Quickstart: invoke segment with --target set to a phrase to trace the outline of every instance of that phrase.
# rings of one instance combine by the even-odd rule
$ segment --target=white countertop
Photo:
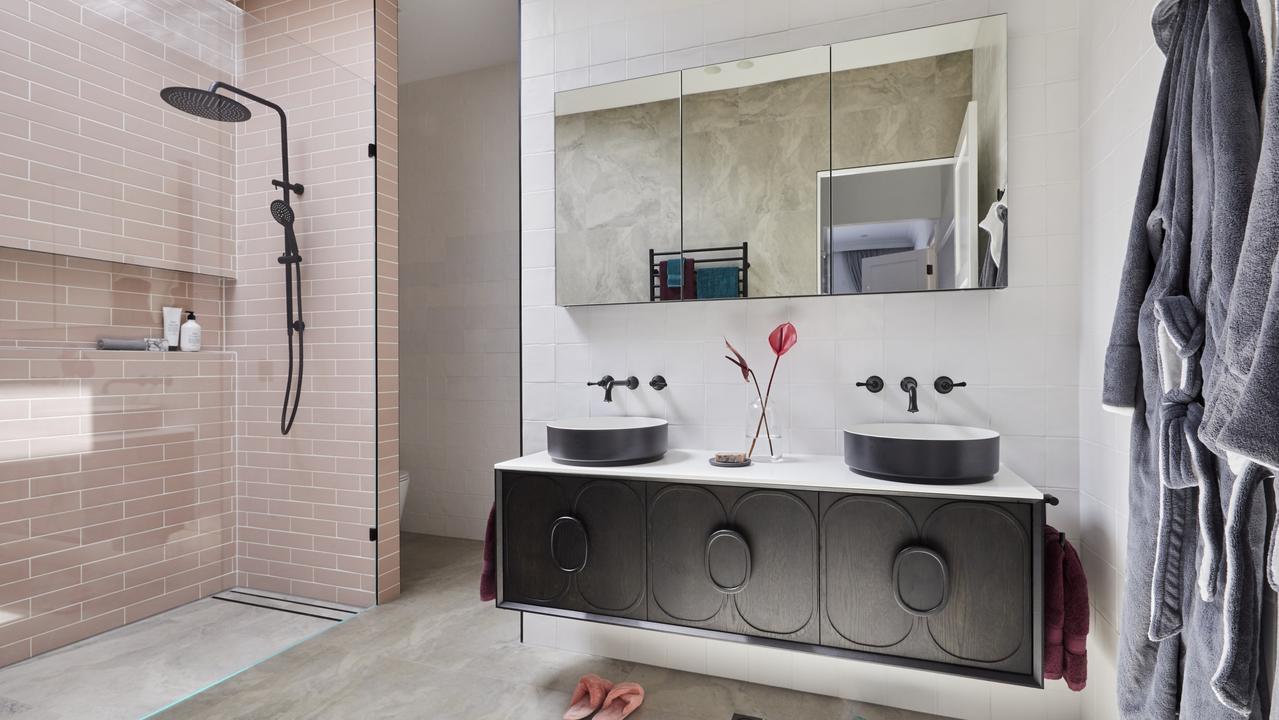
[[[756,462],[746,468],[720,468],[709,465],[708,459],[715,454],[708,450],[671,449],[661,460],[647,464],[611,467],[586,467],[556,463],[545,451],[495,464],[496,470],[628,478],[645,480],[836,492],[1025,501],[1043,500],[1043,493],[1003,465],[992,480],[981,483],[961,485],[929,485],[893,482],[863,476],[849,470],[840,455],[789,455],[780,463]]]

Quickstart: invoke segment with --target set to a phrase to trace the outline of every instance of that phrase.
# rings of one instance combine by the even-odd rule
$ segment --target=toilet
[[[399,477],[399,518],[402,520],[404,512],[410,480],[410,476],[409,471],[405,470],[400,472]]]

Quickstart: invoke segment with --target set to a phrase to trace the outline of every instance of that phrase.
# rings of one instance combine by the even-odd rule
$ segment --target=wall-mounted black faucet
[[[637,377],[631,376],[622,381],[617,381],[610,375],[605,375],[598,381],[586,383],[589,386],[601,386],[605,388],[604,402],[612,402],[612,390],[616,385],[620,385],[628,389],[633,390],[637,389],[639,385],[639,381]]]
[[[900,386],[902,390],[908,394],[909,400],[907,410],[910,414],[919,412],[917,400],[918,382],[912,377],[907,377],[902,379]]]
[[[949,394],[954,388],[962,388],[967,386],[967,382],[957,382],[948,376],[943,376],[937,377],[934,383],[934,389],[940,394]]]

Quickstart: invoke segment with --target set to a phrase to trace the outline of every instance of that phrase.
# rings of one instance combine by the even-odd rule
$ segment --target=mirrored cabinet
[[[1005,17],[1001,15],[737,61],[557,93],[555,111],[557,304],[577,305],[991,288],[1007,286],[1007,46]]]

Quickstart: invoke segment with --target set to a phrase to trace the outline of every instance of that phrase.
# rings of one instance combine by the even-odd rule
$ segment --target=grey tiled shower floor
[[[0,720],[137,720],[320,632],[333,628],[335,622],[207,598],[70,645],[0,670]]]

